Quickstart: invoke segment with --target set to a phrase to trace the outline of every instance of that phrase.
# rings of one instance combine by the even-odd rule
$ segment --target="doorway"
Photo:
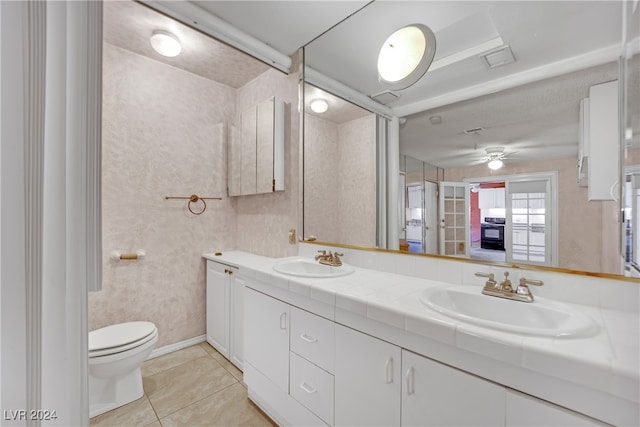
[[[471,239],[470,258],[498,262],[506,261],[505,235],[506,213],[506,194],[504,181],[496,181],[494,182],[475,182],[470,184],[470,233]]]

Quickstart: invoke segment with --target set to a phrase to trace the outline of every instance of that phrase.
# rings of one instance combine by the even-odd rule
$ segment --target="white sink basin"
[[[464,286],[450,286],[426,289],[419,298],[426,306],[446,316],[467,322],[478,326],[526,335],[554,337],[584,337],[594,335],[600,329],[590,317],[582,313],[578,312],[568,305],[559,302],[538,298],[532,303],[519,302],[485,295],[481,294],[479,288]]]
[[[296,257],[281,261],[273,266],[273,270],[279,273],[298,277],[321,278],[331,278],[343,276],[351,274],[355,271],[353,266],[343,264],[342,266],[331,266],[325,265],[311,259],[300,257]]]

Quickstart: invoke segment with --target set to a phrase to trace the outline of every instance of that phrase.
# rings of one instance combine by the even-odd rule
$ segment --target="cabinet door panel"
[[[273,97],[257,105],[257,126],[256,145],[257,149],[256,170],[256,177],[257,193],[272,193],[274,172],[274,99]]]
[[[505,412],[505,391],[503,387],[445,365],[407,351],[402,350],[403,383],[402,390],[402,426],[504,426]]]
[[[258,370],[284,392],[288,394],[289,386],[289,306],[285,303],[265,295],[250,288],[245,288],[245,339],[244,352],[245,362],[250,364]]]
[[[506,426],[529,426],[533,427],[542,426],[552,427],[585,426],[604,426],[605,424],[593,419],[558,406],[512,390],[507,390],[506,413]]]
[[[229,277],[225,272],[225,266],[212,262],[207,262],[206,286],[206,331],[207,341],[221,353],[226,357],[229,357]]]
[[[257,109],[255,106],[242,113],[241,118],[241,133],[240,137],[241,141],[241,195],[250,195],[256,193],[256,125]]]
[[[401,355],[400,348],[388,343],[336,324],[335,395],[335,426],[395,426],[400,424],[400,392],[401,383],[400,372]]]
[[[231,310],[230,317],[231,321],[230,330],[230,359],[239,369],[243,370],[244,352],[244,293],[246,281],[244,277],[234,272],[230,283],[231,297]]]
[[[228,142],[227,165],[227,178],[228,196],[237,196],[241,195],[241,183],[242,173],[241,169],[242,165],[242,151],[241,132],[234,124],[229,124],[228,129]]]

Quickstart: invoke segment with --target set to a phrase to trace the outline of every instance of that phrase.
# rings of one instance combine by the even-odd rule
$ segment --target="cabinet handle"
[[[280,316],[280,329],[285,330],[286,328],[286,312],[283,312]]]
[[[314,337],[309,335],[305,333],[302,333],[300,336],[301,339],[309,343],[313,343],[318,342],[318,339],[314,338]]]
[[[300,388],[309,394],[317,393],[317,389],[314,388],[310,386],[305,382],[303,382],[300,384]]]
[[[386,383],[389,384],[393,383],[393,359],[392,357],[387,360],[385,364],[386,372]]]
[[[414,382],[414,369],[415,368],[411,367],[407,370],[406,375],[407,391],[407,395],[411,395],[415,393]]]

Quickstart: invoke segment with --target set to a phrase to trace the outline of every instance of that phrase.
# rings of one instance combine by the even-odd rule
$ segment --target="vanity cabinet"
[[[245,294],[245,362],[250,364],[281,390],[288,393],[289,389],[289,305],[281,301],[251,289],[247,288]]]
[[[261,291],[253,290],[255,284],[251,280],[245,291],[245,379],[250,397],[281,425],[354,426],[388,425],[399,426],[602,426],[600,422],[485,379],[307,311],[266,294],[268,286],[257,286]],[[286,291],[276,289],[277,297],[286,300]]]
[[[408,351],[402,349],[402,425],[411,426],[423,425],[428,426],[497,426],[504,425],[505,403],[505,391],[504,387]]]
[[[548,427],[585,426],[605,426],[609,425],[553,404],[507,388],[506,397],[506,411],[505,424],[508,426],[523,426],[535,427],[544,426]]]
[[[228,148],[228,169],[227,176],[229,196],[242,196],[275,192],[284,190],[284,146],[285,106],[283,102],[272,97],[247,109],[241,113],[238,127],[232,126],[229,131]]]
[[[389,343],[340,325],[336,325],[335,376],[335,426],[360,426],[381,425],[392,426],[400,424],[401,398],[401,348]]]
[[[244,297],[245,278],[239,274],[237,268],[212,261],[207,261],[206,288],[206,341],[239,368],[243,370],[244,324]]]

